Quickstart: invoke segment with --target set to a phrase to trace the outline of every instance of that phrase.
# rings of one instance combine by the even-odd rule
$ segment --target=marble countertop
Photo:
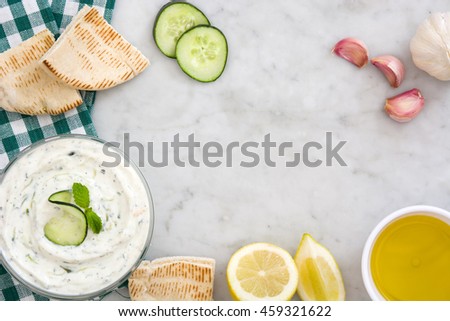
[[[324,143],[326,132],[332,132],[334,142],[347,141],[339,153],[349,166],[321,166],[313,168],[302,165],[290,168],[285,166],[283,157],[278,157],[276,168],[262,164],[253,168],[239,167],[239,159],[230,167],[177,167],[172,160],[167,167],[157,168],[146,164],[142,169],[153,193],[156,218],[155,230],[148,258],[177,255],[208,256],[217,260],[214,296],[216,300],[230,300],[224,272],[230,255],[244,244],[260,241],[274,243],[294,254],[303,233],[307,232],[330,249],[342,269],[348,300],[368,300],[360,270],[360,260],[365,241],[375,224],[395,209],[416,204],[427,204],[450,209],[450,152],[448,120],[450,116],[450,84],[433,79],[413,65],[409,50],[409,42],[419,24],[431,12],[449,10],[448,1],[327,0],[285,1],[254,0],[212,1],[198,0],[194,2],[227,37],[229,46],[228,64],[224,73],[215,83],[203,84],[190,79],[178,68],[177,63],[161,54],[152,40],[152,27],[155,16],[165,0],[117,0],[112,25],[151,60],[151,67],[137,78],[112,90],[98,93],[93,116],[100,138],[122,142],[124,133],[130,133],[130,139],[144,144],[154,142],[156,160],[160,157],[162,142],[171,142],[177,133],[184,140],[193,132],[199,142],[217,141],[224,145],[233,142],[262,141],[267,133],[277,143],[292,141],[297,148],[309,141]],[[370,65],[360,70],[329,52],[339,39],[350,36],[359,38],[367,44],[371,55],[393,54],[405,62],[406,78],[400,89],[392,89],[379,71]],[[384,99],[415,87],[421,90],[426,100],[424,111],[410,123],[398,124],[383,113]],[[315,153],[312,157],[323,157],[323,150]]]

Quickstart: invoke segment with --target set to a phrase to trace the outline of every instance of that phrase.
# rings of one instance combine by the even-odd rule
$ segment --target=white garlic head
[[[433,13],[420,25],[410,43],[410,48],[414,64],[418,67],[437,79],[445,81],[450,80],[450,12],[441,13]]]

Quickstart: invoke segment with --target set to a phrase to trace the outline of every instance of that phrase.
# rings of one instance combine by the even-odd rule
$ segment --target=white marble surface
[[[123,132],[131,132],[131,139],[142,142],[153,141],[158,146],[178,133],[185,138],[193,132],[201,143],[216,140],[225,144],[234,141],[261,140],[269,132],[277,143],[290,139],[297,147],[310,140],[324,141],[325,133],[331,130],[335,138],[348,141],[341,153],[349,167],[285,168],[282,164],[273,169],[263,165],[251,169],[237,167],[201,168],[168,166],[164,168],[143,167],[143,171],[152,189],[156,212],[156,226],[148,258],[175,255],[193,255],[214,257],[217,261],[215,300],[230,300],[225,277],[226,265],[231,254],[240,247],[250,242],[263,241],[277,244],[294,254],[302,234],[309,232],[332,251],[341,267],[349,300],[368,300],[360,273],[360,259],[365,240],[376,223],[392,211],[412,204],[428,204],[450,209],[450,152],[448,120],[450,116],[450,84],[435,80],[414,66],[409,53],[409,41],[421,21],[431,12],[450,10],[449,1],[325,0],[290,1],[248,0],[198,0],[194,2],[227,37],[229,44],[229,65],[216,83],[201,84],[185,76],[174,61],[163,56],[154,44],[151,31],[155,16],[165,1],[118,0],[112,24],[151,59],[152,66],[139,77],[112,90],[99,93],[93,115],[99,137],[120,142]],[[405,83],[397,90],[391,89],[381,73],[371,65],[361,70],[329,53],[335,42],[347,36],[359,37],[368,45],[371,55],[394,54],[405,62],[407,73]],[[420,88],[426,100],[425,110],[410,124],[398,124],[383,113],[384,99],[414,87]]]

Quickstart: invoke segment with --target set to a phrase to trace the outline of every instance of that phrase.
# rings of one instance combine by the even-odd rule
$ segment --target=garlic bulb
[[[418,67],[437,79],[445,81],[450,80],[450,12],[444,13],[433,13],[420,25],[410,43],[410,48],[414,64]]]

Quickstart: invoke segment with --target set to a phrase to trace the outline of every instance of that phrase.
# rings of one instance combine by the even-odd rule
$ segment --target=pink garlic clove
[[[331,52],[342,58],[354,64],[359,68],[364,67],[368,62],[368,50],[365,44],[361,41],[357,39],[353,38],[345,38],[336,43]]]
[[[405,73],[405,69],[403,63],[397,58],[393,56],[389,55],[384,55],[371,59],[371,63],[381,71],[385,76],[388,80],[391,86],[395,88],[399,87],[404,78]]]
[[[388,115],[393,119],[399,122],[407,122],[411,120],[417,116],[424,106],[424,99],[421,93],[418,89],[415,88],[390,98],[386,99],[385,110]]]

